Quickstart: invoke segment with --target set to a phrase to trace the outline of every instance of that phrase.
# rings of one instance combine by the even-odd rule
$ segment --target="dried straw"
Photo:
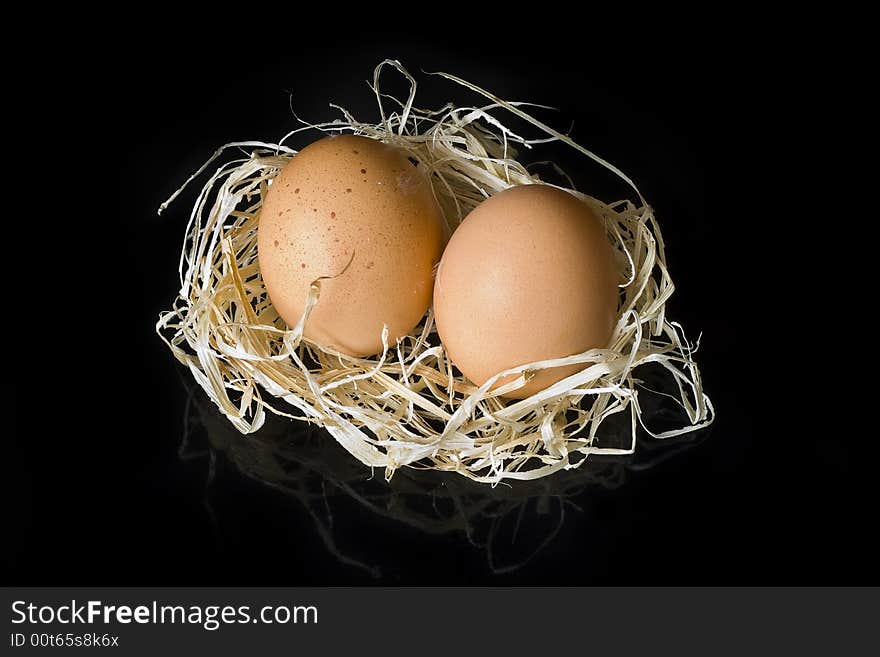
[[[667,269],[663,240],[653,212],[630,179],[613,166],[524,111],[525,103],[506,102],[470,83],[445,73],[435,73],[484,96],[490,103],[480,107],[445,106],[436,111],[415,108],[416,81],[397,61],[387,60],[375,67],[373,87],[382,120],[377,124],[361,123],[341,107],[342,118],[327,124],[305,124],[275,144],[251,141],[223,145],[160,209],[161,213],[189,182],[235,147],[245,155],[219,165],[199,194],[187,227],[179,268],[181,288],[171,310],[161,313],[156,331],[228,419],[244,435],[260,429],[267,411],[320,425],[366,466],[384,468],[388,479],[401,465],[457,472],[479,482],[495,484],[504,479],[534,479],[580,466],[590,454],[630,454],[635,450],[637,426],[642,423],[636,369],[655,362],[671,376],[688,422],[678,429],[650,434],[663,440],[710,425],[715,415],[693,357],[698,345],[689,343],[680,325],[665,318],[665,305],[675,289]],[[570,189],[601,216],[625,274],[617,323],[610,347],[511,368],[476,387],[453,369],[436,334],[431,310],[412,333],[390,346],[383,332],[384,353],[372,358],[356,358],[325,349],[303,337],[302,328],[320,296],[321,278],[312,284],[305,312],[295,327],[288,327],[274,310],[264,288],[257,262],[257,235],[261,203],[275,175],[296,152],[283,144],[295,133],[316,129],[326,133],[352,133],[394,144],[408,151],[431,180],[433,191],[452,230],[483,199],[515,185],[543,183],[517,160],[515,148],[556,141],[569,145],[625,180],[638,195],[638,204],[625,200],[608,204]],[[524,384],[540,369],[578,363],[585,368],[524,400],[510,401],[500,396]],[[629,446],[604,446],[600,429],[606,417],[629,410],[632,441]],[[385,66],[398,70],[411,84],[405,103],[380,92],[380,77]],[[495,115],[512,113],[541,132],[541,138],[528,139],[512,132]],[[497,379],[513,374],[515,379],[489,393]]]

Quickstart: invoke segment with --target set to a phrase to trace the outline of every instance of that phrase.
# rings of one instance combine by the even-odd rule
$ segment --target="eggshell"
[[[258,257],[262,277],[273,305],[289,326],[297,324],[304,309],[311,283],[320,277],[333,277],[321,281],[320,298],[304,328],[304,336],[320,344],[356,357],[380,353],[383,323],[388,325],[391,346],[419,323],[432,299],[432,271],[441,256],[446,236],[446,225],[427,178],[410,162],[404,150],[369,138],[347,135],[328,137],[313,143],[294,156],[272,182],[261,210],[258,233]]]
[[[434,289],[434,311],[438,333],[452,362],[473,382],[479,385],[502,370],[535,361],[566,356],[607,346],[615,323],[619,294],[619,276],[612,249],[600,220],[586,204],[570,193],[545,185],[527,185],[504,190],[475,207],[451,237],[440,264]],[[522,399],[584,368],[582,364],[539,371],[527,385],[508,396]]]

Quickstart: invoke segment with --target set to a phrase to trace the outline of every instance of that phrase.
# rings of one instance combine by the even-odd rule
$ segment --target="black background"
[[[12,399],[11,508],[5,545],[8,584],[251,584],[813,584],[878,582],[853,485],[853,434],[825,422],[831,399],[801,389],[808,383],[784,359],[798,360],[797,332],[779,317],[785,310],[771,299],[781,280],[767,266],[756,226],[763,221],[738,142],[747,132],[735,61],[711,50],[711,38],[683,30],[587,29],[473,34],[454,28],[435,38],[428,24],[405,33],[358,32],[328,18],[297,26],[296,37],[220,39],[161,29],[144,38],[108,36],[106,52],[91,63],[89,93],[69,90],[61,73],[47,79],[65,89],[63,120],[79,159],[57,158],[62,175],[94,182],[69,220],[88,227],[75,244],[54,239],[54,248],[101,252],[89,267],[61,266],[47,292],[61,297],[55,312],[32,316],[50,362],[18,366],[21,374],[4,397]],[[677,291],[668,314],[703,339],[699,361],[719,418],[699,443],[649,469],[633,469],[618,489],[589,487],[570,498],[565,521],[555,538],[521,569],[494,573],[548,533],[559,490],[549,486],[503,507],[523,515],[517,541],[498,540],[491,561],[479,537],[486,521],[473,519],[473,543],[460,528],[436,535],[366,509],[349,494],[339,492],[340,476],[384,509],[411,499],[386,487],[379,472],[370,483],[331,443],[320,460],[331,472],[323,496],[294,497],[242,476],[233,441],[199,395],[189,398],[189,379],[152,331],[158,314],[175,296],[181,237],[196,189],[190,189],[160,218],[155,210],[220,144],[241,139],[275,140],[296,124],[289,108],[313,121],[335,117],[326,104],[337,102],[360,116],[375,117],[374,100],[365,82],[379,60],[398,57],[420,81],[420,106],[478,101],[471,94],[420,72],[445,69],[510,99],[536,101],[559,109],[543,116],[578,140],[628,173],[657,210]],[[548,154],[569,167],[583,190],[609,200],[628,193],[598,167],[557,147]],[[204,455],[181,460],[178,453],[185,425],[191,426],[191,452]],[[327,507],[334,514],[331,533],[317,531],[316,518],[327,527]],[[308,486],[321,486],[314,461]],[[60,359],[69,377],[51,376]],[[412,484],[438,490],[441,480]],[[85,163],[103,167],[94,178]]]

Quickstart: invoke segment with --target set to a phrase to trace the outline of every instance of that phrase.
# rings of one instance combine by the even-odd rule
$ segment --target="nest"
[[[488,99],[482,107],[415,108],[416,80],[396,61],[386,60],[376,67],[372,86],[382,119],[377,124],[362,123],[340,106],[342,117],[330,123],[304,124],[276,143],[249,141],[223,145],[160,209],[161,213],[190,182],[221,160],[199,195],[189,219],[180,261],[180,290],[171,310],[161,313],[156,331],[231,423],[244,435],[259,430],[268,412],[320,425],[365,466],[384,468],[386,479],[402,466],[457,472],[479,482],[494,484],[506,479],[534,479],[581,466],[591,454],[633,454],[642,415],[638,394],[650,394],[637,377],[638,368],[654,362],[672,378],[671,394],[687,418],[682,427],[658,432],[643,428],[657,439],[673,438],[709,425],[715,416],[693,356],[699,343],[690,343],[680,325],[666,318],[665,306],[675,288],[667,269],[663,239],[653,212],[631,180],[618,169],[526,112],[527,104],[504,101],[477,86],[449,74],[435,73]],[[448,223],[453,230],[472,209],[491,195],[516,185],[545,183],[517,160],[517,149],[529,149],[536,143],[561,142],[589,157],[630,184],[638,198],[608,204],[572,189],[602,220],[623,272],[618,318],[609,347],[503,370],[478,387],[463,377],[450,362],[437,335],[431,309],[411,334],[390,345],[384,332],[382,353],[372,358],[356,358],[324,348],[303,337],[303,327],[313,306],[320,301],[321,278],[312,283],[305,310],[297,325],[289,328],[274,310],[261,279],[257,258],[257,236],[261,204],[275,175],[296,152],[284,142],[303,130],[356,134],[403,147],[426,174]],[[502,395],[525,384],[538,370],[577,363],[584,366],[580,371],[523,400],[509,400]],[[612,415],[629,412],[630,444],[609,446],[603,442],[602,424]],[[410,92],[403,102],[381,92],[380,77],[389,66],[409,80]],[[512,114],[541,133],[531,140],[512,131],[497,117]],[[234,148],[244,155],[221,162]],[[512,380],[492,390],[497,381],[512,374]]]

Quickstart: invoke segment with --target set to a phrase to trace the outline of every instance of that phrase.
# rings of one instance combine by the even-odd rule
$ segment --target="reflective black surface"
[[[793,271],[777,259],[768,261],[755,227],[765,220],[751,194],[749,168],[737,156],[744,107],[728,89],[736,68],[707,58],[707,36],[659,31],[596,35],[558,32],[530,36],[529,48],[496,49],[497,39],[433,39],[424,31],[321,40],[318,28],[306,35],[253,49],[253,56],[217,60],[210,44],[184,34],[115,42],[113,63],[105,61],[88,126],[100,124],[105,148],[82,143],[83,155],[103,164],[100,210],[82,202],[76,226],[95,225],[102,242],[60,243],[58,248],[101,249],[92,269],[59,268],[54,284],[65,293],[49,314],[27,318],[49,363],[16,367],[13,401],[6,581],[19,584],[616,584],[877,583],[864,496],[856,491],[854,468],[858,433],[845,425],[814,372],[808,377],[798,354],[806,310],[780,305],[776,293]],[[703,334],[698,360],[719,419],[698,441],[659,446],[643,439],[634,458],[596,460],[580,471],[526,485],[479,487],[459,477],[400,470],[390,483],[364,469],[324,435],[277,421],[250,439],[239,436],[215,412],[152,331],[154,322],[176,293],[178,251],[195,190],[187,191],[162,218],[154,211],[220,144],[239,139],[276,139],[295,124],[289,107],[311,120],[333,119],[332,100],[367,118],[376,116],[372,96],[365,84],[378,60],[398,56],[413,71],[447,69],[509,98],[557,106],[542,117],[564,130],[574,121],[574,137],[630,174],[657,211],[677,289],[668,312],[692,334]],[[584,190],[611,201],[627,194],[626,189],[586,161],[556,147],[536,150],[530,158],[559,160]],[[422,106],[477,101],[449,85],[419,74]],[[52,377],[60,361],[73,376]],[[82,162],[68,175],[89,175]]]
[[[562,534],[581,524],[593,512],[596,499],[612,496],[636,474],[655,468],[705,437],[708,432],[699,432],[668,445],[642,436],[634,456],[590,458],[580,469],[533,481],[507,483],[493,487],[471,481],[456,474],[402,468],[387,482],[381,470],[370,472],[342,448],[324,431],[308,424],[272,417],[256,435],[243,439],[201,390],[190,384],[179,456],[184,461],[201,461],[205,468],[204,508],[216,537],[216,549],[222,554],[249,540],[239,529],[253,509],[228,495],[249,480],[270,489],[281,519],[312,520],[312,540],[319,537],[327,555],[338,559],[340,575],[391,582],[417,577],[443,584],[447,559],[435,556],[426,562],[421,550],[406,557],[408,545],[450,544],[457,557],[494,575],[513,574],[533,562],[540,562]],[[630,439],[622,422],[615,436],[606,437],[604,445],[626,445]]]

